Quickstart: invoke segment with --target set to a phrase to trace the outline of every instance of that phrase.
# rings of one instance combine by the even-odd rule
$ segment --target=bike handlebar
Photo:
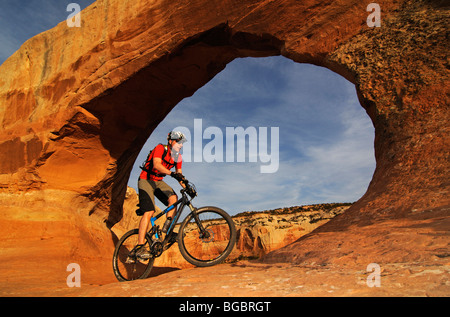
[[[185,186],[186,187],[181,190],[181,193],[185,193],[185,192],[193,199],[197,194],[197,192],[195,186],[191,183],[181,174],[176,172],[173,172],[169,175],[171,176],[181,183],[183,183]]]
[[[194,184],[190,183],[187,179],[183,179],[182,181],[185,185],[186,187],[180,191],[182,192],[186,192],[192,199],[196,196],[197,196],[197,192],[195,187]]]

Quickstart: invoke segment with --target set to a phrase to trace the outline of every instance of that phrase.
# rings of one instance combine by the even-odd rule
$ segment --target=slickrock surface
[[[296,265],[283,263],[272,265],[244,261],[234,264],[224,264],[211,268],[196,268],[170,272],[144,280],[110,284],[98,287],[91,286],[75,290],[60,292],[61,296],[146,296],[183,297],[188,296],[211,297],[306,297],[357,296],[449,296],[449,283],[450,267],[439,260],[434,263],[420,264],[392,264],[381,266],[380,286],[368,287],[367,280],[372,271],[368,272],[366,265],[359,268],[350,268],[333,265],[318,266],[314,265]]]
[[[81,263],[87,275],[101,271],[93,280],[100,284],[110,265],[108,256],[116,238],[108,229],[121,219],[128,177],[138,153],[154,129],[180,100],[193,94],[235,58],[281,55],[296,61],[324,66],[340,74],[355,84],[359,99],[374,124],[376,169],[366,194],[347,211],[326,224],[313,234],[267,256],[267,265],[280,261],[290,262],[293,268],[308,261],[339,264],[354,260],[360,266],[376,255],[392,264],[418,261],[426,266],[448,259],[448,217],[450,168],[449,97],[449,8],[446,0],[387,0],[382,2],[381,28],[368,28],[366,3],[356,0],[316,1],[311,0],[151,1],[99,0],[83,11],[83,26],[69,29],[64,21],[54,28],[30,39],[0,67],[0,221],[2,225],[0,255],[3,275],[1,289],[33,293],[30,284],[44,289],[55,281],[65,280],[67,263]],[[411,268],[408,277],[430,278],[430,285],[443,285],[437,274]],[[445,272],[431,265],[433,272]],[[389,224],[389,232],[380,224]],[[356,238],[363,247],[351,241]],[[241,267],[223,266],[235,270]]]

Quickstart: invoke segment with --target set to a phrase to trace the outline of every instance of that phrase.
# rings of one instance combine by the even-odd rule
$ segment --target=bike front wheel
[[[180,227],[180,231],[178,236],[179,248],[182,255],[188,262],[194,265],[202,267],[211,266],[215,265],[224,261],[231,252],[236,242],[236,229],[233,220],[226,212],[219,208],[215,207],[203,207],[194,212],[189,214]]]
[[[153,256],[147,259],[141,259],[134,254],[134,249],[137,244],[139,229],[133,229],[135,230],[128,231],[119,241],[116,246],[113,256],[113,270],[116,277],[119,281],[128,281],[146,278],[150,273],[153,267],[154,260]],[[144,246],[148,251],[151,244],[151,239],[147,234]]]

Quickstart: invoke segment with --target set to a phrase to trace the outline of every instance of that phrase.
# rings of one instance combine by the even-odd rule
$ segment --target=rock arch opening
[[[282,207],[320,203],[345,202],[354,202],[365,193],[375,166],[373,148],[373,127],[369,118],[359,104],[353,84],[327,69],[309,64],[296,63],[281,56],[237,59],[229,63],[225,69],[192,96],[181,101],[158,126],[142,150],[133,168],[128,185],[136,189],[137,179],[140,172],[139,166],[146,158],[149,151],[157,144],[165,141],[166,133],[176,127],[186,130],[189,141],[183,151],[185,175],[195,183],[201,194],[196,200],[197,205],[217,204],[232,214],[240,212],[274,209]],[[238,140],[234,137],[238,128],[242,128]],[[167,182],[177,188],[176,182],[168,178]],[[230,141],[233,156],[229,157],[229,149]],[[263,154],[258,147],[267,147]],[[240,151],[246,155],[239,160]],[[260,154],[266,155],[263,162]],[[232,139],[226,137],[232,135]]]
[[[111,191],[106,200],[111,202],[108,222],[111,226],[121,218],[123,199],[125,195],[128,176],[138,154],[150,135],[171,110],[186,97],[191,96],[225,68],[227,64],[238,58],[247,57],[264,57],[281,55],[283,48],[283,43],[274,37],[267,34],[257,36],[241,32],[235,32],[226,23],[187,40],[173,52],[148,67],[139,70],[136,74],[113,90],[106,92],[87,105],[82,106],[102,122],[100,135],[102,139],[102,143],[110,152],[113,157],[115,152],[123,154],[118,157],[114,175],[107,180],[110,184]],[[88,195],[96,196],[110,186],[101,180],[91,191]],[[303,63],[322,64],[310,57],[301,56],[296,60],[291,57],[295,62]]]

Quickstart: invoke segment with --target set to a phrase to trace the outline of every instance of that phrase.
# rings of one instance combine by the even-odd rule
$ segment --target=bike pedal
[[[150,257],[145,259],[143,258],[138,257],[137,260],[139,263],[143,264],[147,264],[150,258]]]

